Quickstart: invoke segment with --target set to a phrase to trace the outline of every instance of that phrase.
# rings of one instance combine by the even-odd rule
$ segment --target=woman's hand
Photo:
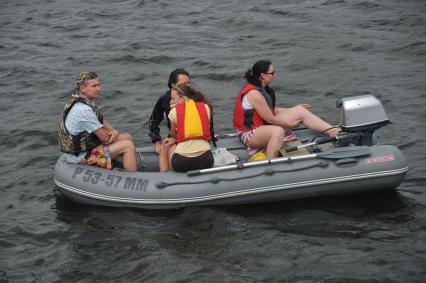
[[[155,144],[155,150],[157,154],[159,154],[162,143],[161,145],[161,141],[156,141]]]
[[[298,104],[301,106],[306,109],[309,109],[313,107],[309,104]]]
[[[173,137],[170,137],[166,138],[163,142],[163,146],[169,147],[174,144],[176,143],[176,139]]]

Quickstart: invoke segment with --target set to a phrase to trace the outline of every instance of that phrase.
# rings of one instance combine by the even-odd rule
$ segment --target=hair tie
[[[178,95],[181,97],[183,94],[184,96],[184,91],[183,90],[179,88],[180,87],[176,85],[172,87],[174,89],[178,91]]]

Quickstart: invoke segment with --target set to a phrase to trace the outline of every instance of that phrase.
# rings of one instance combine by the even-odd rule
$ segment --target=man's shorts
[[[90,162],[94,160],[96,161],[96,163],[91,165],[101,168],[108,169],[112,169],[112,163],[111,154],[108,145],[104,144],[102,144],[92,149],[90,153],[87,157],[87,162]]]

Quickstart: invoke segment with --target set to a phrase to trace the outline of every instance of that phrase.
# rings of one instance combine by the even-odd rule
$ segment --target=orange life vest
[[[176,104],[176,142],[181,142],[189,140],[202,139],[209,141],[212,139],[210,129],[210,122],[207,111],[205,107],[206,104],[201,102],[195,102],[191,99],[183,103]]]
[[[242,101],[244,96],[249,92],[256,89],[256,90],[260,91],[262,95],[265,99],[268,105],[271,109],[273,111],[275,104],[275,95],[272,89],[269,88],[270,92],[263,88],[256,87],[255,85],[249,83],[241,90],[235,102],[234,111],[233,128],[238,131],[248,131],[256,128],[263,125],[267,124],[260,116],[255,109],[245,110],[242,105]]]

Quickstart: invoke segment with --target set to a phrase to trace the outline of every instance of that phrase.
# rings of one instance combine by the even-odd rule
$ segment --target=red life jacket
[[[189,100],[184,103],[180,103],[176,105],[176,141],[177,143],[189,140],[202,139],[209,141],[212,139],[210,129],[210,122],[207,111],[205,107],[206,104],[201,102],[194,102],[193,100]]]
[[[262,95],[265,99],[268,105],[273,112],[275,101],[275,95],[268,93],[265,89],[257,87],[254,85],[249,83],[242,89],[237,97],[234,108],[233,128],[238,131],[248,131],[256,128],[263,125],[268,124],[260,116],[255,109],[245,110],[242,105],[242,101],[244,96],[249,92],[256,89],[260,91]]]

